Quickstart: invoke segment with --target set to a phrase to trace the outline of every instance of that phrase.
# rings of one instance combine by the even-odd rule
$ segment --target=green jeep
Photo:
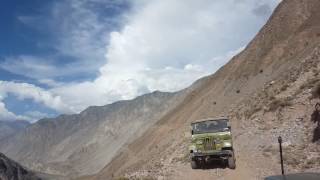
[[[191,124],[191,129],[192,139],[190,147],[191,165],[192,169],[196,169],[217,160],[221,161],[227,165],[231,169],[235,169],[236,165],[235,164],[235,159],[232,140],[231,127],[229,123],[229,119],[225,118],[218,118],[214,119],[208,119],[198,120],[192,123]]]

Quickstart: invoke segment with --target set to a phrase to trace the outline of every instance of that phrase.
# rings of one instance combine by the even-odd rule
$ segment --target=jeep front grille
[[[207,137],[207,138],[204,139],[204,150],[215,150],[216,148],[216,143],[214,139],[212,138]]]

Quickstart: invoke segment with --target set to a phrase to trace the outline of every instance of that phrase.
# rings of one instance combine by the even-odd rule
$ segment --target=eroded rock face
[[[0,153],[0,180],[39,180],[42,178],[37,177],[34,173],[29,171],[17,163],[10,159],[5,156],[4,154]]]

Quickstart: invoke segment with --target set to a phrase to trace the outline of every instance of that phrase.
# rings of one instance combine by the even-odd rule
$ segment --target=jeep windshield
[[[227,131],[229,130],[228,125],[228,120],[226,119],[223,119],[219,120],[211,120],[199,122],[193,123],[191,124],[193,132],[193,134],[210,133],[218,132]]]

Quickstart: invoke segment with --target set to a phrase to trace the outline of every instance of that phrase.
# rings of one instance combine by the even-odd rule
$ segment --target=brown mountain
[[[180,104],[173,108],[140,137],[122,148],[121,152],[102,170],[96,176],[83,177],[83,179],[109,179],[120,177],[162,179],[245,179],[260,179],[265,176],[280,173],[279,167],[277,138],[280,134],[284,140],[285,167],[287,172],[306,171],[315,171],[320,172],[320,146],[316,144],[319,130],[313,130],[316,126],[311,120],[315,104],[319,101],[320,89],[320,0],[283,0],[274,12],[266,24],[244,50],[218,71],[214,74],[198,81]],[[213,117],[225,115],[231,118],[237,161],[237,170],[224,169],[192,170],[188,162],[188,140],[189,122],[201,118]]]
[[[107,164],[124,144],[128,143],[138,137],[161,117],[171,108],[177,104],[185,92],[173,93],[164,93],[156,92],[139,97],[133,100],[123,101],[104,106],[90,107],[78,114],[70,115],[62,115],[56,118],[50,119],[43,119],[27,127],[27,128],[11,137],[3,139],[0,143],[0,152],[4,153],[11,158],[28,167],[34,170],[50,174],[63,175],[67,177],[72,177],[80,175],[96,173]]]
[[[12,120],[14,121],[9,120],[7,121],[0,121],[0,140],[8,137],[13,135],[18,132],[23,130],[24,129],[31,124],[27,121],[19,120]]]

